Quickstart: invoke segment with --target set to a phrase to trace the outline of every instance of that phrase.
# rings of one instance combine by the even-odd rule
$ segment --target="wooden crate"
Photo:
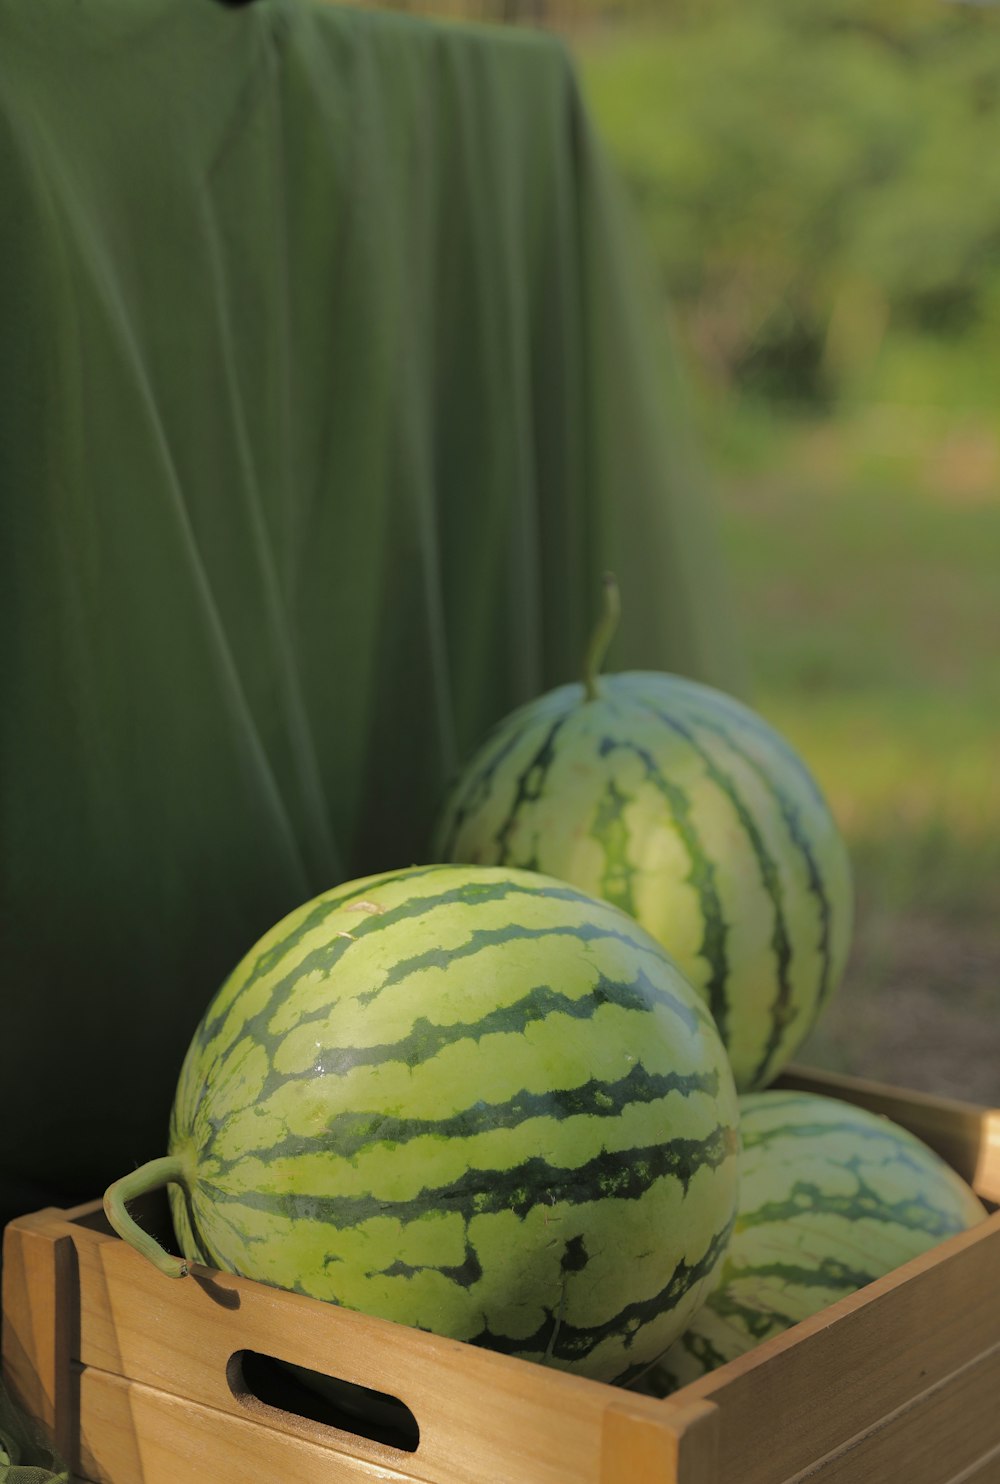
[[[3,1363],[8,1388],[46,1427],[80,1479],[105,1484],[333,1484],[339,1481],[446,1484],[805,1484],[1000,1484],[1000,1212],[661,1403],[202,1268],[182,1282],[169,1280],[109,1231],[97,1203],[72,1211],[45,1210],[11,1224],[5,1233]],[[836,1095],[890,1116],[936,1148],[992,1204],[1000,1204],[1000,1114],[846,1078],[796,1072],[782,1083]],[[252,1395],[253,1354],[295,1363],[401,1399],[416,1418],[420,1442],[363,1437]]]

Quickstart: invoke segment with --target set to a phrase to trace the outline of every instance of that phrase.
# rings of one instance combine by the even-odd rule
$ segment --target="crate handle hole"
[[[252,1350],[242,1350],[233,1354],[227,1366],[227,1379],[234,1397],[245,1407],[254,1410],[261,1406],[353,1434],[408,1453],[416,1452],[420,1436],[417,1420],[405,1403],[392,1395],[298,1366]]]

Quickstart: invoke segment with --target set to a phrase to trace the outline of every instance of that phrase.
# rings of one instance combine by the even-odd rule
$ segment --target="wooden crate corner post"
[[[719,1411],[714,1403],[701,1400],[677,1403],[624,1394],[608,1405],[603,1418],[600,1484],[687,1484],[715,1484],[717,1471]]]
[[[15,1220],[5,1228],[3,1243],[3,1280],[2,1375],[11,1399],[37,1424],[58,1457],[73,1468],[76,1449],[76,1420],[72,1364],[76,1254],[72,1238],[60,1225],[65,1213],[52,1209]]]

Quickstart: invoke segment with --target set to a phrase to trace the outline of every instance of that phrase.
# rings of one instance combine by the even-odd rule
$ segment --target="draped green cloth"
[[[656,305],[563,48],[549,38],[282,0],[229,9],[210,0],[2,0],[0,15],[0,621],[4,677],[0,727],[0,962],[2,969],[0,1216],[98,1194],[111,1179],[161,1152],[179,1063],[205,1005],[235,961],[288,909],[344,878],[425,860],[429,827],[449,777],[495,719],[544,688],[577,677],[605,566],[618,571],[626,614],[611,664],[677,669],[728,687],[738,686],[704,490],[689,452],[683,398]]]

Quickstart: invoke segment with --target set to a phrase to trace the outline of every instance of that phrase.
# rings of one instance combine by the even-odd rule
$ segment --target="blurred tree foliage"
[[[710,386],[816,408],[862,393],[891,330],[894,342],[988,344],[1000,323],[1000,7],[931,0],[716,0],[389,0],[399,10],[557,27],[575,43],[593,105],[641,213],[664,288]],[[964,359],[967,381],[977,375]]]
[[[842,399],[857,389],[875,364],[887,333],[987,342],[1000,317],[1000,12],[960,4],[905,5],[889,0],[755,0],[754,6],[717,0],[710,4],[665,6],[655,29],[581,48],[591,96],[622,169],[641,207],[663,281],[711,381],[806,405]]]

